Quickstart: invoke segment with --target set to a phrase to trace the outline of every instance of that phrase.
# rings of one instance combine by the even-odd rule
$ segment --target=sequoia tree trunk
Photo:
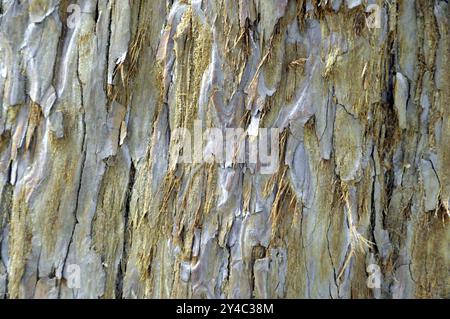
[[[0,298],[450,298],[449,265],[450,133],[448,1],[432,0],[238,0],[1,0],[0,11]],[[273,174],[263,174],[259,163],[180,163],[173,132],[177,128],[192,129],[197,118],[204,128],[243,128],[258,134],[257,128],[279,128],[279,166]]]

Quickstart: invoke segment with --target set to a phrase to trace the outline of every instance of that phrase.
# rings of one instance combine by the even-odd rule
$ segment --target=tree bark
[[[110,0],[1,0],[0,13],[0,298],[450,298],[449,267],[450,131],[448,1],[433,0],[347,1],[335,0]],[[275,174],[262,174],[260,164],[180,163],[173,136],[175,128],[193,129],[197,118],[204,128],[279,128],[279,166]],[[374,27],[370,22],[369,4],[376,4],[380,24]]]

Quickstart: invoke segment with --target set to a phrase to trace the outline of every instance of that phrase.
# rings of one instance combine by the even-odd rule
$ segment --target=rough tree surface
[[[0,0],[0,298],[450,298],[449,267],[450,130],[448,1],[432,0],[177,0]],[[200,119],[204,128],[280,128],[280,164],[275,174],[262,174],[256,164],[179,163],[172,134],[175,128],[192,128],[196,119]],[[370,27],[369,4],[376,4],[381,18],[379,27]],[[368,283],[372,272],[380,277],[379,290]],[[73,278],[77,273],[81,276],[79,286]]]

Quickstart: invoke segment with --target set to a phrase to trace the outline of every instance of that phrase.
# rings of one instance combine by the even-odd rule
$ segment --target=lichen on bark
[[[326,0],[44,0],[14,1],[4,0],[0,2],[0,298],[449,298],[450,130],[448,2],[440,0]],[[280,128],[278,171],[262,175],[259,165],[197,162],[181,164],[174,132],[179,128],[194,129],[196,119],[206,128],[242,128],[243,132],[264,128]],[[375,265],[381,283],[377,288],[368,284]],[[215,144],[211,136],[206,136],[204,144]]]

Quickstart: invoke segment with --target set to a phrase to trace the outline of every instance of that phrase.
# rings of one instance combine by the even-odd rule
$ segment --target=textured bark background
[[[450,145],[448,1],[431,0],[360,1],[356,0],[109,0],[1,0],[0,13],[0,298],[167,298],[172,297],[241,298],[409,298],[450,297],[449,247]],[[190,128],[198,117],[205,127],[280,127],[280,168],[274,175],[265,175],[249,165],[179,164],[171,155],[171,132],[178,127]],[[381,8],[381,28],[367,28],[367,5],[375,3]],[[372,263],[380,267],[381,289],[370,289],[366,283]],[[69,283],[73,264],[81,271],[81,286],[75,288]],[[75,20],[69,5],[76,3],[81,9],[80,19]]]

